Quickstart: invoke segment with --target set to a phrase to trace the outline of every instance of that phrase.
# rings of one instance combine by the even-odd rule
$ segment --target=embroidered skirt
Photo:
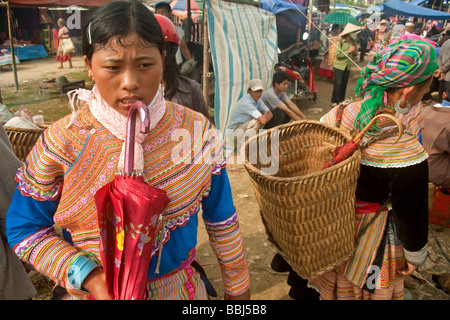
[[[321,299],[328,300],[404,300],[404,278],[397,275],[398,271],[405,269],[406,263],[403,248],[397,237],[393,218],[386,208],[377,213],[374,206],[363,204],[363,206],[356,210],[356,228],[357,232],[355,253],[349,260],[337,268],[319,277],[309,281],[308,286],[314,288],[320,293]]]
[[[198,271],[190,265],[185,268],[175,273],[163,277],[157,280],[148,283],[147,288],[148,300],[208,300],[209,298],[205,285]]]

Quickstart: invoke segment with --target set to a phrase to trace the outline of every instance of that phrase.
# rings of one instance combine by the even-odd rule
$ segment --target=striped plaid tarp
[[[5,54],[0,56],[0,66],[7,65],[13,64],[12,63],[12,55],[9,53]],[[15,63],[17,64],[21,63],[20,62],[17,56],[15,56]]]
[[[224,138],[234,105],[247,91],[246,84],[253,78],[260,78],[267,89],[271,86],[274,66],[278,61],[276,20],[273,14],[253,6],[214,0],[206,0],[209,38],[215,75],[215,98],[214,102],[216,126]]]

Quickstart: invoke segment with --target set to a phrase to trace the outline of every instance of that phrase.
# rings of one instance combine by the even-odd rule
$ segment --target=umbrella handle
[[[124,170],[126,174],[131,174],[134,169],[134,159],[135,139],[136,117],[137,112],[140,111],[141,123],[141,127],[140,131],[144,133],[148,132],[150,127],[150,123],[149,114],[147,106],[140,101],[138,101],[131,106],[128,113],[127,124],[127,128],[125,146],[125,157]]]
[[[395,142],[393,143],[395,143],[399,140],[403,133],[403,127],[399,120],[394,116],[390,114],[384,113],[376,116],[366,125],[362,131],[355,136],[353,140],[355,143],[359,143],[362,138],[364,135],[370,128],[375,122],[377,118],[382,117],[386,117],[394,121],[397,126],[399,130],[398,136]]]

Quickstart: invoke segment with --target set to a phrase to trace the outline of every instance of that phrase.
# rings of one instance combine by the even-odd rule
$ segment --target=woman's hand
[[[95,300],[112,300],[111,296],[109,295],[106,283],[105,275],[103,269],[99,267],[97,267],[89,273],[83,282],[82,287],[87,291],[93,296]]]
[[[418,267],[419,266],[413,265],[407,262],[407,268],[404,270],[400,270],[398,271],[398,275],[403,276],[408,276],[412,274]]]

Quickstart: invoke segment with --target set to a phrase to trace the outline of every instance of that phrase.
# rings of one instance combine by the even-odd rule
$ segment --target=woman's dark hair
[[[273,76],[273,80],[272,85],[279,84],[286,80],[290,78],[289,74],[283,71],[277,71]]]
[[[150,10],[141,3],[134,0],[130,1],[116,1],[110,2],[96,9],[83,29],[82,51],[89,61],[94,53],[97,49],[105,46],[111,38],[116,37],[119,45],[126,46],[127,44],[121,42],[121,39],[136,31],[143,45],[150,47],[157,47],[162,55],[165,48],[164,38],[158,22]]]
[[[194,55],[194,58],[197,63],[197,65],[203,65],[203,45],[199,44],[201,43],[191,42],[186,42],[186,46],[187,46],[190,52],[190,53]]]
[[[178,86],[178,76],[180,71],[176,61],[176,54],[179,47],[173,42],[166,42],[166,56],[164,61],[163,76],[163,80],[165,84],[165,99],[170,100],[176,94]]]

